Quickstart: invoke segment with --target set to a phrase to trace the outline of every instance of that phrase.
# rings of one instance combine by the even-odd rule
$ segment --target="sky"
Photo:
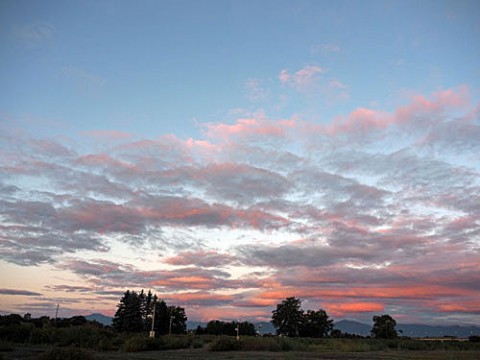
[[[401,323],[480,324],[480,41],[480,1],[269,1],[265,0],[133,1],[46,1],[3,0],[0,9],[0,312],[53,316],[60,303],[59,317],[100,313],[111,316],[125,290],[151,290],[168,303],[184,307],[190,321],[229,320],[269,321],[277,304],[290,295],[302,299],[303,309],[325,309],[332,318],[369,322],[374,315],[389,314]]]

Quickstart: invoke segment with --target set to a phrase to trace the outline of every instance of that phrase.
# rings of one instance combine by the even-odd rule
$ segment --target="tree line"
[[[147,333],[153,329],[155,335],[180,334],[186,333],[187,328],[186,324],[187,320],[185,309],[179,306],[169,305],[150,291],[146,293],[143,289],[139,292],[127,290],[119,301],[112,323],[112,330],[121,333]],[[272,323],[276,330],[276,334],[281,336],[318,338],[329,337],[348,337],[348,334],[342,334],[338,329],[334,329],[333,321],[324,309],[312,310],[302,310],[301,305],[302,301],[294,297],[288,297],[276,306],[276,309],[272,311]],[[45,316],[34,320],[28,313],[24,317],[14,314],[6,316],[0,316],[0,326],[8,329],[11,325],[30,324],[35,328],[66,328],[86,325],[90,326],[103,327],[100,323],[88,321],[82,316],[75,316],[70,318],[54,319]],[[224,335],[236,336],[237,334],[251,336],[257,335],[254,323],[246,321],[242,322],[235,321],[227,322],[212,319],[205,327],[199,326],[193,331],[197,334]],[[389,339],[398,337],[396,329],[396,321],[389,315],[373,316],[372,337]],[[18,328],[27,333],[30,328],[24,326]]]
[[[239,334],[246,336],[253,336],[257,335],[255,327],[253,323],[247,321],[241,322],[232,321],[230,322],[226,322],[217,320],[209,321],[205,327],[198,325],[194,332],[198,335],[208,334],[211,335],[222,335],[235,336]]]
[[[272,323],[276,329],[277,335],[282,335],[292,337],[307,337],[316,338],[349,336],[341,333],[338,329],[334,329],[333,319],[330,319],[326,311],[322,309],[305,311],[301,307],[301,300],[294,297],[289,297],[277,305],[276,309],[272,311]],[[399,335],[396,330],[396,321],[389,315],[373,316],[373,326],[371,332],[373,338],[390,339],[395,338]]]
[[[160,299],[150,291],[146,294],[143,289],[139,294],[138,292],[127,290],[117,305],[117,309],[112,322],[113,329],[119,332],[142,332],[154,330],[157,335],[176,334],[182,334],[186,332],[186,324],[187,318],[184,308],[177,306],[167,306],[164,300]]]
[[[119,302],[112,324],[114,330],[121,332],[146,332],[153,329],[157,335],[174,334],[181,334],[186,332],[186,324],[187,318],[184,308],[177,306],[167,306],[164,300],[159,299],[149,291],[145,294],[144,290],[138,293],[134,291],[127,290]],[[312,310],[302,310],[301,305],[302,301],[294,297],[288,297],[275,307],[277,308],[272,311],[272,323],[276,330],[277,335],[293,337],[305,337],[316,338],[345,336],[339,330],[335,329],[333,321],[324,309]],[[254,324],[247,322],[225,322],[217,320],[212,320],[204,327],[198,326],[194,332],[198,334],[225,335],[234,336],[238,334],[255,336],[256,332]],[[372,337],[389,339],[398,337],[396,329],[396,321],[389,315],[373,316]]]

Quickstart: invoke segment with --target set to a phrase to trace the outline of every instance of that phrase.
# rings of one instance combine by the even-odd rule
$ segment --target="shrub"
[[[94,360],[95,358],[93,354],[83,349],[73,348],[52,348],[43,353],[40,359],[43,360]]]
[[[89,325],[79,326],[66,328],[52,329],[48,343],[54,344],[60,347],[67,347],[71,346],[92,349],[101,349],[101,344],[111,343],[116,335],[111,331],[93,326]],[[38,332],[44,329],[37,329]],[[113,347],[113,345],[109,347]]]
[[[34,327],[30,335],[30,343],[37,344],[47,344],[51,343],[51,339],[53,338],[54,329],[52,328],[38,328]]]
[[[210,344],[209,349],[211,351],[231,351],[240,350],[241,348],[241,343],[233,337],[224,336],[220,336],[214,341]]]
[[[192,342],[191,347],[193,347],[195,349],[203,348],[204,344],[204,342],[199,337],[195,337],[193,341]]]
[[[308,351],[312,340],[311,339],[301,338],[296,338],[282,337],[278,339],[279,346],[280,344],[281,351]]]
[[[21,323],[17,324],[11,324],[7,326],[0,326],[0,339],[7,341],[10,341],[16,343],[23,343],[27,342],[30,336],[30,333],[34,325],[28,324]]]
[[[0,352],[6,352],[13,351],[13,347],[11,343],[10,342],[0,341]]]
[[[183,335],[169,335],[158,338],[159,342],[159,350],[167,350],[184,349],[192,347],[192,345],[194,338],[193,336]]]
[[[404,340],[400,342],[398,346],[399,350],[409,350],[413,351],[428,350],[434,350],[429,342],[426,341]]]
[[[115,341],[113,339],[107,338],[106,339],[105,337],[100,339],[97,346],[97,350],[102,351],[108,351],[117,350],[118,348],[119,347],[115,345]]]
[[[279,343],[276,339],[272,338],[247,337],[246,337],[242,337],[240,343],[241,341],[241,349],[245,351],[281,351],[281,347]]]
[[[338,339],[323,339],[323,341],[315,344],[314,347],[317,351],[323,351],[350,352],[362,352],[371,351],[372,349],[371,343],[364,340],[358,339],[352,339],[340,338]]]
[[[134,335],[125,341],[121,349],[126,352],[133,352],[146,351],[157,350],[161,348],[162,344],[161,339],[153,338],[146,337],[145,335]]]

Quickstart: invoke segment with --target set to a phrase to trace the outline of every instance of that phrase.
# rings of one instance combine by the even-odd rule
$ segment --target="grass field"
[[[405,351],[351,352],[326,352],[322,353],[314,352],[298,352],[294,351],[286,352],[243,351],[221,352],[212,352],[205,349],[183,349],[177,350],[154,351],[133,353],[113,352],[93,352],[94,359],[103,360],[121,360],[125,359],[140,360],[156,360],[169,359],[173,360],[190,359],[208,359],[219,360],[223,359],[240,360],[262,360],[299,359],[342,360],[476,360],[480,359],[480,352],[476,351]],[[16,348],[12,351],[0,353],[1,359],[6,360],[31,360],[41,358],[44,348],[21,348]]]
[[[168,335],[150,339],[146,334],[118,334],[111,332],[95,331],[89,328],[68,328],[66,329],[51,329],[31,336],[30,340],[23,343],[0,341],[0,360],[105,360],[136,359],[140,360],[159,359],[235,359],[243,360],[258,359],[312,359],[337,360],[480,360],[480,342],[466,341],[421,341],[407,338],[385,339],[308,338],[262,337],[243,336],[238,342],[233,336],[195,335]]]

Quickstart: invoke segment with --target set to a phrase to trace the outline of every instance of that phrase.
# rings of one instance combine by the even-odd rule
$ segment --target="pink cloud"
[[[169,288],[174,288],[197,289],[203,289],[205,290],[214,288],[219,285],[215,278],[208,277],[204,276],[194,275],[187,276],[186,274],[181,276],[173,276],[167,279],[155,280],[150,282],[149,285],[154,286],[161,286]]]
[[[393,115],[392,122],[400,124],[415,122],[415,116],[419,116],[427,114],[438,114],[451,109],[459,109],[469,105],[469,92],[468,88],[464,86],[459,88],[458,90],[449,89],[433,93],[429,99],[420,94],[413,97],[411,103],[405,106],[398,108]]]
[[[473,313],[480,314],[480,305],[477,301],[471,300],[473,301],[469,301],[461,302],[456,301],[453,303],[445,303],[437,305],[436,308],[439,311],[449,313],[453,312],[458,313],[467,313],[471,314]]]
[[[417,95],[412,97],[410,104],[397,108],[393,113],[365,108],[359,108],[350,113],[347,117],[337,117],[333,123],[324,127],[321,131],[329,135],[348,134],[367,134],[375,131],[384,130],[393,125],[397,125],[418,124],[418,117],[426,117],[428,122],[433,122],[442,121],[442,118],[432,118],[432,116],[437,116],[449,110],[462,109],[469,106],[469,92],[467,87],[462,87],[457,90],[450,89],[433,93],[428,99],[422,95]]]
[[[338,317],[344,317],[352,314],[356,314],[366,312],[378,312],[376,313],[384,312],[385,308],[384,304],[375,302],[350,302],[340,303],[336,302],[334,303],[329,303],[325,304],[325,308],[327,312],[333,316]]]
[[[211,123],[205,125],[207,131],[206,133],[208,137],[215,139],[226,141],[236,139],[255,137],[260,137],[283,138],[286,134],[286,130],[295,127],[295,121],[291,120],[280,120],[276,121],[263,119],[238,119],[235,124]]]
[[[278,136],[282,136],[285,134],[281,128],[269,125],[255,119],[239,119],[236,124],[232,125],[222,124],[208,125],[209,135],[215,134],[219,134],[221,137],[226,138],[239,134],[254,134],[261,135]]]
[[[255,310],[251,308],[244,308],[225,305],[226,306],[204,307],[194,307],[190,309],[189,313],[189,318],[195,319],[201,321],[208,321],[216,319],[228,321],[244,319],[254,319],[260,321],[270,321],[271,317],[262,310]]]
[[[210,152],[216,152],[220,150],[218,146],[213,144],[206,140],[195,140],[191,138],[190,138],[185,141],[187,147],[193,150],[198,151],[202,151],[202,150]]]
[[[291,76],[286,69],[282,69],[279,75],[279,79],[282,84],[285,84],[289,82],[291,78]]]

